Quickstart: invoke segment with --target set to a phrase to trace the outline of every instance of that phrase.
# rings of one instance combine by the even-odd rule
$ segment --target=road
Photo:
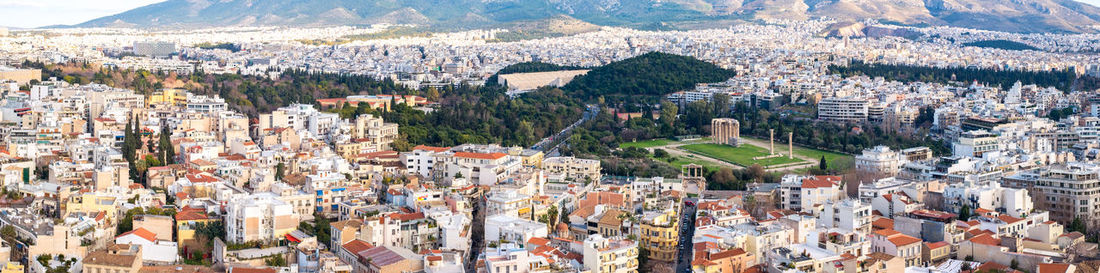
[[[580,119],[563,129],[558,133],[554,135],[546,137],[531,147],[532,149],[545,151],[548,156],[557,156],[559,147],[571,133],[573,129],[581,125],[585,122],[593,118],[601,111],[597,105],[586,105],[586,108]],[[554,144],[555,140],[563,140],[556,142],[558,143],[550,147],[549,145]]]
[[[695,198],[685,198],[684,200],[693,204],[692,206],[684,205],[681,211],[680,221],[681,220],[679,235],[679,251],[674,273],[691,273],[691,266],[693,247],[692,239],[694,235],[695,227],[695,220],[696,206],[693,205],[699,201]]]
[[[483,250],[484,244],[484,223],[485,218],[484,203],[485,199],[483,194],[479,193],[473,198],[477,200],[472,205],[472,223],[470,233],[470,246],[468,256],[466,257],[465,268],[465,273],[473,273],[477,272],[476,263],[478,257]]]

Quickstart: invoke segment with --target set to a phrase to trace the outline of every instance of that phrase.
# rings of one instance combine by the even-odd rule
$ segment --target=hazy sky
[[[158,2],[164,0],[0,0],[0,26],[29,28],[61,24],[67,25],[80,23],[100,17],[114,14],[134,8]],[[1100,0],[1076,0],[1094,5],[1100,6]]]

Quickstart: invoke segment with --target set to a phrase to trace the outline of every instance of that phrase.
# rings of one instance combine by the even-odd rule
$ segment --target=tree
[[[1020,269],[1018,260],[1014,259],[1013,259],[1010,264],[1010,268],[1018,270]]]
[[[743,190],[744,186],[733,172],[732,168],[722,168],[710,175],[708,179],[708,186],[712,184],[716,186],[713,187],[724,190]]]
[[[638,272],[648,272],[650,267],[646,265],[648,261],[649,257],[649,250],[639,245],[638,248],[637,254],[638,260]]]
[[[441,97],[439,92],[438,91],[435,87],[428,87],[427,90],[426,95],[425,95],[427,100],[430,101],[438,101]]]
[[[716,117],[729,117],[730,112],[731,108],[731,98],[728,94],[722,93],[715,93],[712,98],[714,109],[714,113]]]
[[[672,137],[675,133],[675,129],[674,124],[676,120],[677,114],[679,110],[676,105],[667,101],[661,103],[660,115],[659,116],[660,128],[659,130],[662,136],[667,137]]]
[[[556,205],[551,205],[547,212],[547,216],[549,220],[549,224],[551,228],[551,230],[556,223],[557,223],[559,215],[559,211]]]
[[[766,172],[764,168],[759,164],[754,164],[748,168],[749,173],[751,178],[755,181],[759,182],[763,179]]]
[[[5,225],[4,227],[0,228],[0,238],[1,238],[6,241],[12,241],[16,239],[17,237],[17,233],[15,229],[12,225]]]
[[[160,150],[159,156],[160,162],[167,164],[174,164],[175,158],[174,146],[172,145],[170,137],[171,135],[171,131],[166,125],[163,126],[159,135],[160,140],[156,147]]]
[[[1070,231],[1075,231],[1080,232],[1084,234],[1087,234],[1086,226],[1083,221],[1079,217],[1075,217],[1074,219],[1067,228]]]
[[[284,178],[285,174],[285,167],[284,163],[280,162],[276,165],[275,172],[275,179],[277,180],[281,180]]]
[[[826,158],[822,155],[819,162],[819,166],[818,166],[820,170],[824,170],[823,171],[828,169],[828,165],[826,161]]]
[[[654,157],[657,158],[665,158],[669,156],[669,153],[663,149],[655,149],[653,153]]]
[[[265,263],[267,266],[276,267],[283,267],[287,266],[287,262],[285,258],[284,258],[282,254],[277,254],[267,259],[265,259]]]
[[[959,219],[964,221],[968,221],[971,217],[971,213],[969,205],[965,204],[960,208],[959,213]]]

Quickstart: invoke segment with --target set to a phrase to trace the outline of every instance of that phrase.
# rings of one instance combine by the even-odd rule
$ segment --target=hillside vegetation
[[[594,68],[585,75],[576,77],[569,83],[562,88],[578,98],[591,99],[602,97],[609,102],[625,102],[658,101],[660,97],[674,92],[693,88],[697,83],[708,83],[721,82],[736,76],[736,72],[721,68],[713,64],[690,57],[657,52],[652,52]]]
[[[1010,50],[1016,50],[1020,51],[1025,50],[1033,50],[1037,51],[1041,49],[1022,43],[1014,41],[1004,40],[984,40],[980,41],[971,42],[963,44],[964,46],[968,46],[986,48],[992,48]]]

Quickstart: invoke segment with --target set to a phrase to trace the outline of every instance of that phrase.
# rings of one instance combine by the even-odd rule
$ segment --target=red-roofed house
[[[130,244],[141,245],[141,253],[143,261],[162,263],[176,263],[178,260],[178,248],[175,242],[156,240],[157,235],[149,230],[140,227],[136,229],[122,234],[115,238],[115,244]]]
[[[902,258],[905,262],[905,266],[919,266],[922,262],[921,244],[922,240],[911,236],[906,235],[891,229],[876,230],[871,238],[872,252],[879,252]]]
[[[950,244],[941,240],[940,242],[928,243],[924,243],[922,246],[922,260],[929,263],[933,264],[937,264],[950,258]]]
[[[1043,263],[1038,265],[1037,273],[1073,273],[1077,272],[1077,268],[1074,264],[1047,263]]]
[[[812,212],[815,210],[820,210],[822,205],[828,202],[840,200],[841,195],[839,194],[841,178],[837,176],[813,176],[803,177],[795,175],[787,175],[782,178],[780,186],[780,203],[783,209],[805,212]]]

